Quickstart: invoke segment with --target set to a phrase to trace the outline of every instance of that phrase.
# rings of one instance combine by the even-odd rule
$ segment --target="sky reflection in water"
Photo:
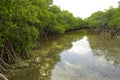
[[[82,39],[75,42],[72,42],[72,47],[70,49],[66,50],[65,50],[60,54],[61,58],[61,61],[57,63],[55,67],[52,71],[52,75],[51,80],[119,80],[120,78],[120,66],[114,66],[112,61],[106,61],[106,58],[105,60],[104,55],[102,56],[96,56],[93,54],[93,50],[91,49],[88,39],[87,35],[86,37],[85,35]],[[103,51],[99,50],[95,51],[99,53],[104,53]]]

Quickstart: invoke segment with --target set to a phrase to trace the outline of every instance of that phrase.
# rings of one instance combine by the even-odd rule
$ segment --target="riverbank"
[[[9,80],[51,80],[51,77],[55,78],[53,76],[58,76],[54,74],[58,74],[58,72],[59,72],[63,74],[61,71],[64,72],[64,71],[62,71],[62,70],[64,70],[65,67],[64,68],[65,64],[64,64],[64,57],[66,57],[65,60],[68,59],[68,57],[72,60],[72,62],[77,63],[81,62],[80,64],[82,63],[82,64],[85,64],[80,66],[88,65],[87,63],[88,61],[87,60],[84,60],[85,58],[82,58],[82,55],[84,55],[83,57],[85,56],[84,54],[80,54],[81,56],[77,55],[77,57],[74,57],[75,55],[73,55],[74,58],[71,58],[72,56],[65,56],[65,55],[70,55],[73,54],[74,52],[70,53],[69,54],[67,53],[64,55],[61,54],[64,53],[64,50],[66,52],[68,50],[68,53],[70,49],[73,47],[73,42],[75,44],[76,42],[82,41],[82,43],[80,43],[81,44],[81,46],[88,46],[88,47],[83,47],[83,48],[80,48],[80,51],[81,49],[86,49],[86,50],[84,50],[86,52],[88,48],[88,47],[91,48],[89,49],[90,50],[90,53],[87,54],[93,55],[95,57],[97,56],[101,58],[100,55],[104,55],[105,56],[105,59],[102,59],[102,60],[106,60],[107,58],[108,62],[105,61],[105,63],[104,62],[100,62],[98,61],[98,64],[96,64],[96,66],[100,63],[102,65],[102,64],[108,64],[111,65],[111,70],[113,65],[114,65],[115,62],[115,65],[120,65],[118,64],[120,61],[119,57],[120,55],[118,54],[119,53],[119,49],[118,49],[120,46],[119,45],[120,44],[118,39],[113,39],[111,40],[111,39],[106,39],[107,38],[101,37],[101,35],[93,35],[94,34],[88,33],[88,31],[82,31],[81,30],[79,31],[78,29],[77,31],[73,31],[73,32],[67,32],[67,33],[60,35],[59,36],[57,35],[57,36],[53,36],[51,38],[49,38],[49,41],[47,42],[44,40],[41,42],[41,45],[42,47],[41,48],[35,49],[31,51],[31,58],[26,60],[25,60],[19,63],[19,64],[14,64],[14,65],[12,65],[14,68],[7,73],[5,74]],[[82,73],[86,73],[86,74],[84,74],[85,75],[91,72],[88,71],[91,70],[91,67],[88,68],[84,68],[84,69],[90,69],[86,71],[86,72],[84,71],[84,72],[80,71],[81,72],[81,75],[80,76],[83,78],[84,78],[84,76],[82,76]],[[57,67],[55,67],[57,64],[59,67],[61,67],[61,70],[60,71],[57,71],[58,69],[54,70],[57,71],[57,72],[56,72],[53,74],[53,72],[52,71]],[[75,69],[76,70],[76,69],[79,69],[76,67],[71,68],[70,71]],[[70,66],[75,66],[68,63],[66,63],[66,65],[68,65],[70,67]],[[92,61],[91,60],[93,60],[90,58],[90,60],[89,59],[90,63],[94,64],[94,63],[92,63]],[[66,73],[71,75],[72,74],[73,76],[75,75],[71,72],[71,74],[70,73]],[[63,60],[63,62],[61,63],[62,65],[58,65],[61,62],[61,60]],[[109,61],[111,61],[112,60],[112,62],[114,62],[114,63],[109,63]],[[84,39],[83,37],[86,36],[87,38]],[[76,61],[76,60],[83,59],[79,61]],[[96,67],[94,69],[99,69],[99,67],[96,68]],[[111,45],[114,46],[114,48],[111,47]],[[86,56],[88,59],[90,56]],[[85,63],[83,63],[81,61],[85,61]],[[68,68],[66,70],[67,70],[66,72],[69,72],[69,70],[67,70]],[[64,56],[62,59],[61,55]],[[96,71],[93,70],[93,72],[96,72],[97,73]],[[79,73],[77,72],[76,73],[78,73],[78,74],[75,74],[78,75]],[[60,79],[59,77],[55,77]],[[84,41],[85,41],[85,44],[84,44]],[[81,58],[78,58],[78,57],[81,57]],[[111,74],[108,74],[112,76]],[[79,77],[76,77],[76,78],[79,78]],[[103,77],[100,77],[102,79]],[[76,44],[77,46],[78,44]],[[79,49],[77,49],[78,51]],[[90,50],[90,49],[92,49],[92,50]],[[73,49],[72,51],[74,51]],[[93,51],[93,53],[91,51]],[[95,59],[97,61],[97,59]],[[63,67],[62,65],[64,65]],[[118,72],[115,72],[118,73]],[[61,77],[62,78],[62,76]]]
[[[108,38],[115,38],[113,39],[117,38],[115,39],[120,39],[120,29],[114,28],[91,28],[90,31],[91,33],[99,35],[104,37],[105,36]]]
[[[88,34],[87,31],[76,30],[76,31],[67,32],[67,33],[60,35],[55,36],[55,35],[50,37],[49,40],[49,41],[44,40],[40,42],[40,45],[43,46],[37,49],[32,50],[31,53],[31,58],[26,60],[22,60],[20,63],[14,64],[11,66],[13,67],[12,70],[8,71],[5,75],[9,78],[8,79],[12,80],[16,80],[18,79],[18,75],[17,77],[13,77],[15,76],[15,73],[21,76],[21,77],[24,76],[25,78],[25,75],[20,74],[22,73],[24,74],[25,72],[27,77],[27,74],[31,75],[32,75],[33,72],[31,72],[31,74],[29,74],[30,72],[29,73],[29,69],[32,69],[36,71],[36,73],[39,73],[39,69],[41,73],[39,74],[44,75],[48,72],[45,72],[49,69],[53,69],[52,68],[56,62],[58,62],[60,59],[59,55],[56,55],[61,51],[64,49],[67,49],[71,47],[72,46],[70,42],[69,44],[70,41],[76,40],[82,37],[82,35],[86,35]],[[31,79],[35,80],[32,78],[31,78]],[[50,56],[53,55],[52,57]]]

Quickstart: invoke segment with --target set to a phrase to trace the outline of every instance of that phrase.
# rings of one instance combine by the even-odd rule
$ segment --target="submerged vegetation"
[[[1,0],[0,5],[0,71],[1,73],[7,71],[7,70],[12,67],[8,64],[17,63],[21,62],[20,61],[20,60],[30,58],[30,50],[37,46],[39,41],[43,38],[47,39],[48,41],[48,36],[52,35],[53,34],[61,34],[67,31],[78,29],[89,28],[92,32],[105,35],[107,34],[111,36],[115,36],[116,38],[120,38],[120,9],[119,7],[117,8],[110,7],[108,10],[104,11],[99,11],[92,14],[91,16],[84,20],[78,17],[74,17],[69,11],[65,10],[61,10],[58,6],[54,5],[52,0]]]

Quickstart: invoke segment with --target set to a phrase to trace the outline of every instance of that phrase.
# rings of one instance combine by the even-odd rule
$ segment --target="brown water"
[[[117,39],[110,39],[96,35],[89,35],[84,32],[75,32],[73,33],[67,33],[67,34],[56,37],[53,37],[48,43],[44,43],[43,47],[41,49],[34,51],[33,50],[33,54],[37,56],[32,59],[27,61],[27,63],[23,63],[29,65],[18,69],[13,70],[9,73],[10,75],[8,78],[11,80],[120,80],[120,41]]]

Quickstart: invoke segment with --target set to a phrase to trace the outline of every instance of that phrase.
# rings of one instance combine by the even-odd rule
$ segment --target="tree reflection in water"
[[[32,59],[28,60],[26,66],[21,68],[21,67],[11,71],[10,73],[9,80],[119,80],[120,76],[120,48],[120,41],[116,39],[111,40],[102,38],[99,36],[92,35],[86,36],[82,36],[85,34],[81,34],[81,32],[77,31],[79,32],[72,33],[68,33],[64,35],[56,37],[51,38],[50,42],[48,43],[43,42],[44,44],[40,50],[33,51],[34,53],[32,54],[37,55]],[[28,63],[28,67],[27,65]]]
[[[112,61],[114,66],[116,66],[120,64],[120,43],[119,39],[109,39],[111,38],[107,39],[105,37],[97,36],[94,35],[94,36],[89,37],[89,39],[90,45],[93,51],[93,54],[99,56],[104,56],[107,61]]]

